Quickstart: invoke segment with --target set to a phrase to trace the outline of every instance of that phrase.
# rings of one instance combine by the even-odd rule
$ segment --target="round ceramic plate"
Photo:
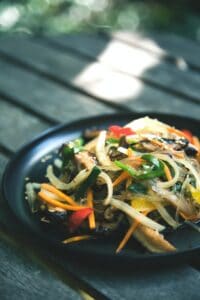
[[[77,121],[73,123],[56,127],[40,136],[25,146],[19,151],[15,155],[6,168],[3,179],[3,190],[4,196],[10,207],[16,216],[23,222],[25,226],[39,235],[44,240],[59,247],[65,247],[67,251],[75,253],[87,255],[93,255],[97,258],[121,261],[152,261],[154,262],[166,259],[185,259],[200,250],[200,237],[199,233],[189,227],[181,228],[166,235],[166,238],[176,246],[178,250],[174,253],[162,254],[152,254],[148,252],[136,241],[132,238],[122,252],[116,255],[115,252],[117,246],[121,239],[122,234],[108,238],[103,238],[84,241],[67,245],[62,244],[62,240],[66,238],[65,232],[59,232],[39,220],[37,214],[31,214],[25,197],[25,193],[24,189],[27,177],[33,182],[42,182],[46,181],[45,177],[46,167],[56,158],[56,151],[64,142],[72,140],[80,136],[85,129],[98,128],[106,128],[112,124],[124,125],[134,119],[142,117],[146,114],[133,113],[129,114],[123,114],[106,115]],[[170,124],[175,126],[180,129],[187,128],[197,135],[199,130],[200,121],[183,117],[160,114],[148,114],[149,116]],[[49,159],[45,162],[41,162],[46,155]]]

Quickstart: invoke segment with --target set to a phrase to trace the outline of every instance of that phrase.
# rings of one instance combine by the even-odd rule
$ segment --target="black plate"
[[[121,261],[140,261],[145,262],[149,261],[153,262],[167,260],[171,259],[186,258],[200,250],[200,237],[199,233],[192,229],[187,227],[167,234],[167,239],[173,243],[177,247],[178,251],[174,253],[164,254],[151,254],[145,251],[137,242],[132,239],[121,253],[117,255],[115,253],[116,248],[122,236],[105,239],[85,241],[76,244],[64,245],[60,242],[66,237],[63,233],[55,233],[53,229],[50,229],[40,223],[36,215],[31,214],[24,195],[25,178],[29,177],[31,181],[37,182],[41,182],[45,180],[44,173],[45,175],[46,167],[55,157],[55,150],[59,148],[62,143],[73,139],[81,135],[82,131],[89,128],[105,128],[112,124],[116,124],[123,125],[132,120],[143,116],[146,114],[132,113],[122,115],[120,114],[101,116],[78,121],[73,123],[56,127],[40,136],[17,152],[6,168],[3,179],[3,190],[4,196],[16,216],[29,228],[47,241],[59,247],[65,247],[69,252],[87,255],[95,255],[97,258]],[[199,121],[183,117],[160,114],[147,114],[152,117],[180,128],[187,128],[197,135],[199,134]],[[41,159],[48,154],[52,154],[52,158],[42,164]]]

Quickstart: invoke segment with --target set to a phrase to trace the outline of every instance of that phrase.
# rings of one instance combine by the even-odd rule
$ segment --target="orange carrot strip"
[[[136,221],[132,223],[132,224],[128,230],[124,237],[120,243],[116,251],[116,253],[119,253],[124,247],[127,243],[130,238],[140,223],[140,222],[136,220]],[[147,211],[142,214],[146,215],[150,212],[148,211]]]
[[[42,188],[48,191],[54,193],[52,194],[56,194],[59,197],[67,202],[72,205],[77,206],[77,203],[69,196],[60,191],[56,188],[53,186],[49,184],[43,183],[42,185],[41,183],[41,188]]]
[[[91,238],[91,236],[89,235],[84,235],[82,236],[76,236],[63,240],[62,243],[67,244],[80,241],[83,240],[87,240]]]
[[[170,133],[174,133],[179,136],[183,137],[187,137],[186,136],[184,133],[184,132],[181,131],[172,127],[169,127],[168,130]]]
[[[87,201],[88,207],[93,208],[93,193],[91,189],[89,188],[87,192]],[[88,218],[89,222],[89,225],[90,229],[95,229],[96,226],[95,221],[95,216],[94,211],[92,211]]]
[[[38,194],[39,197],[42,201],[47,203],[51,205],[52,206],[62,208],[66,210],[76,211],[79,210],[86,208],[85,206],[81,206],[75,205],[77,206],[73,206],[66,204],[65,204],[54,199],[53,199],[47,195],[46,196],[45,192],[40,191]]]
[[[184,158],[185,156],[184,157],[184,152],[182,151],[173,151],[173,153],[176,157],[180,158]]]
[[[152,144],[153,144],[157,146],[162,147],[163,145],[163,143],[157,140],[153,139],[151,140]]]
[[[114,187],[130,177],[130,175],[126,172],[125,171],[123,172],[118,176],[120,177],[117,177],[113,183],[113,187]]]
[[[135,230],[139,224],[140,223],[139,221],[135,221],[135,223],[134,221],[130,227],[122,240],[119,245],[116,251],[116,253],[119,253],[126,244]]]
[[[184,134],[187,140],[191,143],[193,143],[193,136],[192,132],[186,129],[183,129],[182,131]]]
[[[193,136],[193,145],[197,148],[198,152],[199,154],[200,152],[200,142],[198,138],[199,137]]]
[[[172,177],[169,167],[167,166],[168,165],[163,162],[164,166],[164,170],[166,177],[168,181],[172,180]]]

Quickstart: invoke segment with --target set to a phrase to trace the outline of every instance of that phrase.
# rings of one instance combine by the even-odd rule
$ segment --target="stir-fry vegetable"
[[[90,174],[84,182],[83,180],[83,182],[79,187],[75,195],[75,198],[78,200],[83,197],[84,197],[85,194],[88,188],[90,187],[96,182],[97,178],[101,171],[100,170],[98,167],[94,166]]]
[[[119,126],[115,125],[109,127],[109,132],[113,134],[116,138],[120,138],[122,136],[126,136],[135,134],[135,133],[131,128],[127,127],[126,128],[124,127]]]
[[[28,202],[33,213],[39,212],[41,219],[49,224],[56,220],[55,224],[60,224],[65,233],[61,242],[67,244],[102,236],[106,237],[121,231],[126,232],[116,251],[117,253],[121,251],[131,237],[137,239],[144,247],[153,252],[176,251],[175,246],[168,242],[165,237],[165,228],[175,230],[184,222],[197,229],[198,225],[193,222],[200,219],[200,140],[188,130],[177,129],[161,122],[145,117],[131,122],[124,127],[113,125],[106,130],[96,130],[83,135],[87,143],[81,138],[69,142],[63,145],[59,154],[60,168],[54,169],[55,163],[47,167],[46,177],[49,182],[43,183],[26,183],[26,190]]]
[[[92,212],[92,208],[86,208],[76,211],[70,215],[68,222],[69,231],[72,232],[73,232],[79,228],[79,227],[83,222]]]

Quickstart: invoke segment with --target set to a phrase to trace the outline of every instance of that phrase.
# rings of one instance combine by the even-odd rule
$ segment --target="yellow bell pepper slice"
[[[155,205],[146,198],[142,196],[135,196],[131,201],[131,206],[137,210],[141,212],[150,211],[155,210],[156,209]]]
[[[194,187],[190,185],[190,190],[192,197],[194,201],[195,202],[199,204],[200,204],[200,190],[195,188]]]

